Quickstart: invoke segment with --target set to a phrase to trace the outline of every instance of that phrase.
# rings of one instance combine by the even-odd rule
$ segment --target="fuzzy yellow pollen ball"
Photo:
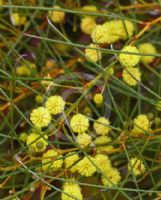
[[[88,130],[89,126],[89,121],[87,117],[86,116],[79,113],[75,115],[71,118],[70,123],[71,128],[73,132],[78,133],[83,133]]]
[[[90,60],[88,61],[97,62],[100,58],[101,60],[101,52],[99,50],[95,49],[90,49],[93,48],[98,48],[98,45],[92,44],[89,45],[90,48],[86,48],[85,51],[85,56]]]
[[[139,81],[141,81],[141,73],[139,69],[137,68],[126,68],[123,70],[122,77],[124,82],[131,86],[136,86]]]
[[[39,128],[46,127],[48,126],[51,121],[51,116],[49,112],[46,108],[42,107],[39,107],[35,109],[31,112],[30,117],[31,122],[37,127]]]
[[[49,18],[53,21],[51,22],[58,23],[63,22],[65,17],[65,13],[61,11],[49,11],[48,14]],[[53,9],[60,9],[61,7],[57,5],[53,7],[55,8]]]
[[[61,96],[55,95],[50,97],[49,97],[46,102],[45,105],[46,109],[52,114],[55,115],[59,114],[63,112],[65,107],[65,102]]]
[[[141,57],[140,55],[133,55],[135,54],[139,54],[139,50],[134,46],[126,46],[120,51],[125,53],[121,53],[119,55],[119,60],[123,66],[128,67],[132,67],[136,66],[139,62]],[[127,51],[128,54],[126,54]]]

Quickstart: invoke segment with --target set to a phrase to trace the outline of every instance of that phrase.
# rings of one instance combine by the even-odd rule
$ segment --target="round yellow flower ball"
[[[122,21],[124,20],[117,20],[115,24],[116,28],[117,27],[116,31],[117,29],[117,34],[119,37],[119,38],[124,40],[129,38],[132,37],[133,33],[134,35],[134,29],[135,31],[134,24],[130,21],[126,20]]]
[[[156,48],[153,44],[149,43],[143,43],[139,45],[139,49],[140,53],[147,54],[156,54],[157,52]],[[155,56],[141,56],[141,62],[145,63],[149,63],[153,62],[153,61],[155,58]]]
[[[111,43],[111,39],[106,27],[107,26],[101,25],[96,25],[91,34],[92,41],[95,43],[101,43],[99,44],[107,43]]]
[[[85,50],[85,56],[90,60],[88,61],[96,62],[101,59],[101,52],[99,50],[87,48]],[[89,47],[94,48],[98,48],[98,45],[92,44],[90,44]]]
[[[142,114],[138,115],[134,120],[134,131],[141,133],[145,133],[144,132],[149,130],[150,128],[150,122],[147,116],[148,115]]]
[[[103,103],[103,95],[99,93],[95,94],[95,95],[93,99],[95,103],[99,105]]]
[[[42,107],[39,107],[35,109],[31,112],[30,117],[31,122],[37,127],[39,128],[46,127],[48,126],[51,121],[51,116],[49,112],[46,108]]]
[[[96,25],[95,19],[91,17],[85,17],[81,19],[81,25],[80,26],[82,31],[86,34],[91,34]]]
[[[137,85],[140,80],[141,82],[141,73],[139,69],[137,68],[126,68],[123,70],[122,77],[124,82],[131,86],[135,86]]]
[[[105,171],[108,171],[108,169],[111,169],[112,165],[111,166],[111,162],[108,157],[109,156],[107,156],[103,154],[98,154],[93,158],[95,159],[95,163],[97,167],[96,167],[98,172],[102,172],[101,173]]]
[[[139,54],[139,50],[134,46],[126,46],[120,51],[122,52],[126,52],[131,54],[121,53],[119,55],[119,60],[123,66],[128,67],[132,67],[136,66],[139,62],[141,57],[140,55],[135,55],[133,54],[132,53],[135,53]]]
[[[83,200],[83,197],[81,193],[81,189],[78,184],[74,183],[74,181],[70,181],[66,182],[63,186],[63,192],[61,194],[61,199],[64,200],[72,200],[76,199],[79,200]]]
[[[108,36],[107,41],[107,43],[113,43],[119,40],[119,36],[117,32],[118,29],[116,28],[117,26],[116,22],[118,21],[114,20],[111,20],[113,21],[108,21],[103,24],[103,25],[106,29],[106,36]]]
[[[65,13],[61,11],[49,11],[48,14],[49,18],[53,21],[51,22],[58,23],[63,22],[65,17]],[[60,9],[61,7],[57,5],[53,7],[56,9]]]
[[[79,113],[75,115],[71,118],[70,123],[71,128],[73,132],[78,133],[83,133],[88,130],[89,126],[89,121],[87,117],[86,116]]]
[[[99,117],[94,123],[94,126],[93,124],[94,129],[98,135],[107,135],[109,132],[111,128],[109,127],[110,123],[109,120],[103,117]]]
[[[45,105],[46,109],[52,114],[56,115],[62,113],[64,111],[65,103],[65,102],[61,96],[54,95],[54,96],[49,97],[46,102]]]
[[[96,168],[94,164],[94,158],[90,156],[86,157],[88,156],[86,156],[76,164],[78,173],[83,176],[84,176],[88,177],[93,175],[96,171]]]

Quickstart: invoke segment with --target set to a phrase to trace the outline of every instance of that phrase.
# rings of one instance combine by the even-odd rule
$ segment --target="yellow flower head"
[[[85,177],[91,176],[96,172],[96,168],[94,164],[94,158],[90,156],[86,157],[88,156],[85,157],[76,164],[76,168],[79,174],[83,175],[81,176],[87,176]]]
[[[70,167],[74,164],[79,160],[79,157],[77,153],[76,152],[73,152],[66,154],[66,156],[64,160],[65,168],[69,168]]]
[[[140,82],[141,80],[141,73],[139,69],[137,68],[133,68],[129,67],[131,68],[126,68],[123,70],[122,77],[124,82],[131,86],[136,86],[139,80]]]
[[[101,152],[105,153],[103,152],[107,153],[113,150],[114,147],[113,146],[109,144],[110,142],[111,144],[112,140],[110,137],[106,136],[99,136],[99,138],[98,136],[94,142],[95,145],[96,143],[96,147],[97,153],[103,153]]]
[[[110,124],[109,120],[103,117],[99,117],[94,123],[94,126],[93,124],[94,129],[98,135],[105,135],[109,133],[110,129],[109,124],[110,126]]]
[[[108,37],[107,43],[113,43],[119,40],[119,34],[117,33],[118,29],[117,27],[116,29],[117,25],[116,22],[118,21],[114,20],[113,21],[109,21],[104,23],[103,25],[106,29],[106,33]]]
[[[86,50],[85,48],[85,55],[90,61],[95,62],[97,62],[100,58],[101,60],[101,52],[99,50],[91,49],[87,48]],[[92,44],[90,44],[89,47],[94,48],[98,48],[98,45]]]
[[[65,103],[65,102],[61,96],[54,95],[54,96],[49,97],[46,102],[45,105],[47,110],[52,114],[56,115],[62,113],[64,111]]]
[[[107,26],[101,25],[96,25],[94,29],[91,34],[92,40],[94,43],[102,43],[100,44],[105,43],[111,43],[111,39],[106,27]]]
[[[157,52],[156,48],[153,44],[149,43],[143,43],[139,45],[139,49],[140,53],[147,54],[156,54]],[[155,56],[141,56],[141,62],[146,63],[151,63],[155,58]]]
[[[147,116],[148,115],[142,114],[138,115],[134,120],[134,131],[141,133],[145,133],[144,132],[149,130],[150,126],[150,122]]]
[[[126,67],[133,67],[137,65],[139,61],[141,56],[140,55],[136,55],[132,54],[133,53],[139,53],[138,49],[134,46],[126,46],[120,51],[122,52],[132,53],[130,54],[122,53],[119,54],[119,59],[123,66],[124,65]]]
[[[102,181],[103,185],[107,186],[111,187],[109,186],[117,185],[121,180],[120,172],[115,168],[112,168],[105,172],[103,177],[102,175]]]
[[[22,133],[21,133],[19,138],[22,142],[26,142],[28,135],[28,134],[24,132]]]
[[[46,135],[40,135],[35,133],[31,133],[27,138],[26,143],[29,149],[32,148],[34,152],[43,152],[46,148],[48,144],[47,140],[48,138],[48,136]]]
[[[82,18],[81,21],[81,25],[80,26],[82,31],[87,34],[91,34],[96,25],[95,19],[91,17],[84,17],[86,18]]]
[[[59,170],[62,166],[63,162],[63,160],[59,155],[58,151],[51,149],[49,150],[43,154],[42,161],[42,167],[43,171],[47,171],[50,170],[55,171]]]
[[[46,87],[49,87],[53,85],[53,84],[52,80],[41,80],[41,84]],[[48,75],[43,77],[43,79],[51,79],[52,78],[49,73]]]
[[[68,181],[70,182],[66,182],[63,186],[63,192],[61,194],[61,199],[64,200],[71,200],[75,199],[79,200],[83,200],[82,194],[81,193],[81,189],[78,184]]]
[[[136,176],[144,173],[145,171],[145,167],[143,163],[139,158],[135,157],[133,158],[131,158],[128,164],[128,168],[129,172],[134,173],[135,176],[136,174]]]
[[[103,102],[103,95],[99,93],[95,94],[95,95],[93,99],[96,104],[102,104]]]
[[[156,105],[156,109],[159,111],[161,111],[161,101],[158,101]]]
[[[43,127],[47,127],[51,121],[51,116],[49,112],[46,108],[43,107],[39,107],[35,109],[31,112],[30,117],[31,122],[37,127],[39,128]]]
[[[75,115],[71,118],[70,123],[71,128],[73,132],[78,133],[83,133],[88,130],[89,126],[89,121],[87,117],[86,116],[79,113]]]
[[[133,34],[135,29],[133,23],[127,20],[121,21],[123,20],[116,20],[115,26],[117,27],[117,33],[120,39],[124,39],[124,40],[129,38],[132,37]]]
[[[85,133],[81,133],[83,134],[79,134],[76,139],[78,144],[82,147],[86,147],[90,144],[92,140],[90,135]]]
[[[98,154],[93,158],[95,159],[95,163],[97,167],[96,167],[99,173],[101,170],[101,172],[108,171],[110,168],[111,170],[112,165],[111,167],[111,162],[108,157],[109,156],[107,156],[103,154]]]
[[[12,13],[11,16],[11,21],[14,26],[19,26],[24,25],[27,21],[27,19],[25,15],[17,13]]]
[[[92,5],[85,5],[87,6],[83,6],[82,9],[83,11],[92,12],[96,12],[97,11],[97,7]]]
[[[48,14],[49,18],[53,21],[51,22],[58,23],[63,22],[65,17],[65,13],[61,11],[49,11]],[[57,5],[53,7],[55,8],[53,9],[60,9],[61,7]]]

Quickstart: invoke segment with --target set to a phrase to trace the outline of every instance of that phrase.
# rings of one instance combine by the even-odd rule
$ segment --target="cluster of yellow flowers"
[[[48,126],[52,119],[51,114],[56,115],[62,113],[64,111],[65,103],[65,102],[61,96],[54,95],[54,96],[49,97],[45,103],[45,107],[39,107],[33,110],[30,115],[30,119],[34,126],[39,128],[46,127]]]
[[[71,169],[71,172],[77,172],[81,175],[87,177],[92,176],[95,172],[101,173],[102,177],[102,181],[104,185],[106,185],[110,186],[114,184],[115,185],[119,183],[121,179],[120,173],[117,169],[113,167],[107,155],[103,154],[96,154],[94,157],[87,155],[83,157],[80,161],[79,158],[75,156],[77,155],[72,155],[70,156],[71,160],[67,158],[68,160],[68,162],[66,161],[65,160],[66,166],[72,166],[70,169]],[[73,167],[73,162],[73,160],[76,164]],[[74,159],[71,158],[73,157]],[[72,159],[72,163],[71,161]],[[68,164],[69,162],[69,165]]]
[[[96,25],[95,21],[94,19],[90,17],[87,17],[83,19],[81,24],[81,28],[85,33],[90,34],[92,39],[93,43],[100,44],[111,44],[121,39],[124,40],[129,38],[132,37],[132,36],[134,32],[134,27],[133,23],[127,20],[121,21],[123,20],[116,20],[108,21],[104,23],[101,25]],[[88,61],[96,62],[100,59],[97,58],[101,58],[100,53],[98,50],[96,55],[96,49],[90,49],[89,51],[88,47],[85,51],[85,56],[90,60]],[[90,47],[94,46],[96,44],[91,44]],[[99,46],[98,44],[97,49]]]
[[[76,172],[76,171],[81,175],[86,177],[91,176],[96,172],[101,173],[102,177],[102,181],[103,185],[108,186],[110,186],[117,185],[121,180],[120,172],[115,168],[112,166],[111,162],[107,156],[103,154],[97,154],[97,155],[93,157],[89,156],[89,155],[84,157],[84,158],[79,161],[77,160],[80,159],[74,154],[70,156],[70,160],[68,157],[68,163],[67,160],[65,162],[67,167],[72,166],[73,162],[74,160],[74,162],[78,161],[75,166],[71,167],[72,171],[71,169],[72,172]],[[68,182],[67,182],[63,185],[62,200],[68,200],[73,199],[71,198],[75,196],[78,199],[82,199],[81,190],[79,186],[71,180]],[[72,158],[73,156],[73,160]],[[72,163],[71,161],[72,159]]]
[[[110,44],[115,42],[121,39],[124,39],[122,40],[129,38],[133,35],[134,31],[134,27],[133,23],[127,20],[124,21],[120,20],[111,20],[113,21],[108,21],[104,23],[101,25],[97,25],[94,29],[91,35],[93,42],[98,43],[106,43]],[[127,34],[126,32],[127,29]],[[116,28],[117,26],[117,30]]]
[[[124,69],[122,75],[123,81],[127,83],[128,85],[133,86],[137,85],[138,82],[141,81],[141,73],[139,69],[140,68],[134,67],[139,63],[141,56],[139,54],[139,50],[134,46],[125,46],[121,51],[121,53],[119,55],[119,59],[120,63],[124,66]]]
[[[92,137],[88,134],[85,132],[89,131],[89,119],[84,115],[79,113],[74,115],[73,115],[70,121],[70,125],[71,129],[74,133],[78,133],[78,135],[76,137],[76,142],[82,147],[86,147],[90,145],[96,145],[96,148],[98,152],[108,152],[112,150],[113,148],[113,146],[108,143],[112,142],[111,138],[106,135],[108,135],[110,130],[111,130],[110,123],[110,122],[107,118],[101,117],[94,121],[93,126],[93,128],[97,136],[97,138],[93,141],[92,142]]]
[[[94,16],[92,16],[84,15],[82,19],[81,20],[80,27],[82,31],[86,34],[91,34],[96,25],[96,20]],[[82,11],[89,12],[87,13],[92,12],[97,12],[97,7],[91,5],[87,5],[82,7]],[[94,62],[96,62],[95,60]]]
[[[41,128],[48,126],[52,119],[52,115],[56,115],[62,113],[65,107],[65,102],[61,96],[54,95],[48,98],[45,103],[45,107],[39,107],[33,110],[30,115],[30,119],[34,126],[37,131],[34,132],[34,128],[31,134],[27,135],[26,133],[21,133],[21,141],[25,142],[25,141],[31,152],[36,152],[43,153],[41,161],[42,163],[42,173],[53,173],[61,169],[63,169],[73,174],[77,173],[84,177],[88,177],[98,173],[101,175],[102,185],[110,187],[119,184],[121,180],[121,176],[119,171],[117,168],[113,167],[110,159],[106,154],[113,150],[112,139],[109,135],[111,130],[110,121],[104,117],[100,117],[93,122],[93,129],[95,133],[96,138],[93,139],[93,135],[91,135],[89,130],[91,127],[88,117],[80,113],[74,114],[71,118],[70,123],[70,127],[72,131],[76,134],[76,142],[81,148],[85,148],[90,145],[96,150],[94,155],[86,154],[85,152],[84,156],[75,151],[72,151],[63,155],[63,150],[56,148],[46,150],[48,145],[48,136],[42,132]],[[62,200],[69,200],[76,197],[78,199],[83,199],[80,186],[76,184],[74,180],[70,180],[64,183],[63,188],[61,195]],[[137,134],[143,133],[150,129],[150,122],[147,116],[143,114],[139,114],[134,120],[133,131]],[[145,167],[142,161],[136,157],[129,160],[127,167],[129,172],[137,176],[145,172]],[[94,96],[95,100],[95,103],[100,104],[103,100],[103,95],[98,93]],[[128,68],[135,69],[132,67],[128,67]]]
[[[31,113],[30,114],[30,119],[34,127],[31,133],[28,136],[26,133],[22,133],[20,136],[20,140],[26,143],[30,151],[35,152],[44,152],[48,144],[47,140],[48,138],[49,137],[40,130],[43,128],[49,126],[49,123],[50,125],[52,119],[52,115],[56,115],[62,113],[64,110],[65,106],[65,102],[61,96],[55,95],[48,98],[45,103],[45,107],[40,106],[40,107],[33,109]],[[37,100],[39,104],[43,102],[43,97],[39,95],[36,99]],[[49,154],[54,154],[53,151],[49,151]]]

